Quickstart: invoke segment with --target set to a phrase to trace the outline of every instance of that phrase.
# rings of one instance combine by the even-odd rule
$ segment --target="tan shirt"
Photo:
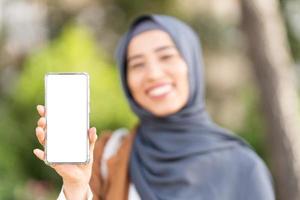
[[[128,200],[128,195],[130,182],[129,177],[128,171],[130,154],[135,134],[135,131],[127,135],[126,135],[119,149],[116,154],[109,158],[107,161],[108,175],[106,180],[101,175],[100,169],[102,156],[105,145],[111,136],[112,132],[106,132],[101,134],[95,145],[94,152],[94,157],[92,170],[92,174],[90,182],[90,186],[93,194],[93,200]]]

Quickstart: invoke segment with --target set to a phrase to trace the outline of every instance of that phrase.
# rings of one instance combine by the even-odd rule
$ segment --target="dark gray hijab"
[[[198,38],[195,32],[187,25],[175,18],[169,16],[155,15],[143,15],[133,22],[128,32],[124,35],[119,44],[116,55],[120,71],[121,82],[127,98],[132,109],[139,118],[140,122],[132,149],[130,161],[130,178],[143,200],[218,200],[265,200],[274,199],[271,179],[268,171],[261,159],[254,153],[244,141],[212,122],[205,109],[203,63]],[[162,30],[169,34],[188,66],[189,74],[189,98],[187,104],[178,112],[165,117],[157,117],[137,104],[130,92],[126,80],[126,60],[127,46],[132,38],[142,32],[155,29]]]

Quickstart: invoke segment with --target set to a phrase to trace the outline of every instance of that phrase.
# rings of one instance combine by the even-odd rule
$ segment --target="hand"
[[[93,152],[96,140],[97,140],[96,128],[89,128],[89,140],[90,144],[89,148],[90,154],[90,160],[88,164],[76,164],[78,165],[70,164],[55,164],[49,165],[63,178],[63,185],[65,196],[69,199],[75,200],[76,199],[86,199],[88,186],[91,176],[93,160]],[[39,115],[41,116],[37,122],[36,133],[37,138],[40,144],[44,146],[45,142],[45,130],[46,124],[45,113],[45,109],[43,105],[38,105],[37,108]],[[34,149],[33,152],[39,159],[44,161],[45,157],[45,152],[39,149]]]

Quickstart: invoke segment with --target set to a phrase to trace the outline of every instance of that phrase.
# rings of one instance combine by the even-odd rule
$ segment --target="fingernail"
[[[33,152],[36,156],[37,154],[37,149],[34,149]]]
[[[91,128],[90,129],[91,133],[92,132],[96,131],[96,129],[97,128],[93,127]]]

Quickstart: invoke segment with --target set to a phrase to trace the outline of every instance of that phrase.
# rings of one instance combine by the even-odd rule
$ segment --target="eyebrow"
[[[167,46],[162,46],[155,49],[154,48],[154,52],[158,52],[168,49],[176,48],[172,45],[165,45]],[[127,62],[129,63],[131,60],[139,58],[141,58],[144,56],[141,54],[138,54],[128,57]]]
[[[155,49],[154,51],[157,52],[167,49],[170,49],[171,47],[171,49],[175,47],[172,45],[165,45],[167,46],[162,46]]]

